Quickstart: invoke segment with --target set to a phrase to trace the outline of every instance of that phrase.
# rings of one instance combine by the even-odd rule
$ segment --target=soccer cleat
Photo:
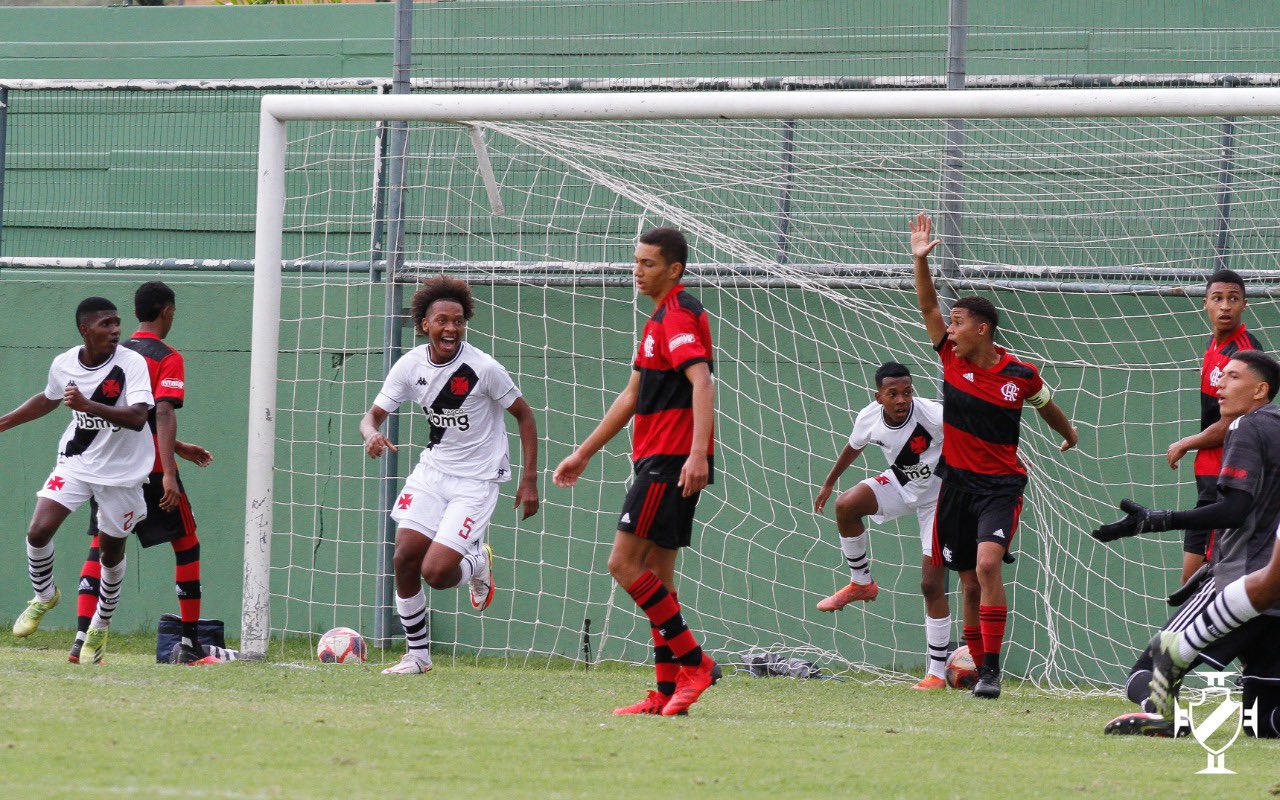
[[[1158,714],[1143,712],[1130,712],[1119,716],[1111,720],[1104,728],[1104,734],[1111,735],[1139,735],[1172,738],[1175,734],[1173,723]]]
[[[915,690],[927,691],[944,690],[948,687],[946,680],[933,675],[928,675],[911,688]]]
[[[69,663],[75,664],[79,664],[84,640],[78,637],[72,644],[68,657]]]
[[[100,665],[104,663],[105,648],[109,633],[107,628],[90,628],[87,632],[81,653],[81,663],[89,663]]]
[[[972,696],[987,699],[997,699],[1001,693],[1001,672],[997,667],[981,666],[978,671],[978,679],[972,690]]]
[[[875,600],[878,594],[878,586],[873,579],[870,583],[864,585],[851,583],[817,604],[817,610],[825,612],[834,612],[855,601],[863,601],[870,602]]]
[[[60,591],[55,588],[54,596],[48,601],[40,601],[37,597],[28,602],[27,607],[14,622],[12,632],[15,637],[22,638],[29,636],[37,630],[44,615],[50,610],[57,606],[60,600]]]
[[[613,715],[661,715],[664,708],[671,699],[670,695],[663,694],[655,690],[650,690],[647,696],[642,700],[634,704],[614,709]]]
[[[432,664],[429,659],[424,662],[411,653],[405,653],[398,664],[394,665],[383,670],[381,674],[419,674],[429,672],[432,668]]]
[[[1179,646],[1184,635],[1182,631],[1161,631],[1153,639],[1149,648],[1152,655],[1152,675],[1150,685],[1150,700],[1156,712],[1167,720],[1173,720],[1175,715],[1175,701],[1178,695],[1182,681],[1190,666],[1190,662],[1184,662],[1179,655]]]
[[[487,609],[491,603],[495,592],[493,576],[493,552],[490,545],[486,544],[482,546],[486,559],[486,568],[484,576],[473,576],[470,580],[470,597],[472,606],[481,611]]]
[[[171,649],[168,663],[175,665],[198,666],[217,664],[222,663],[220,659],[212,655],[206,653],[203,647],[197,646],[189,649],[180,642]]]
[[[677,677],[676,691],[660,713],[664,716],[683,715],[699,698],[703,692],[717,681],[714,675],[716,664],[710,657],[704,655],[703,664],[696,667],[682,666]]]

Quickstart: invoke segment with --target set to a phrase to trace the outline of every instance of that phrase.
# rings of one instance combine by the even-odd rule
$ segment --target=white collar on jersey
[[[458,349],[454,357],[450,361],[440,364],[435,363],[431,357],[431,346],[428,342],[426,353],[427,357],[427,363],[431,366],[437,368],[443,368],[451,366],[461,358],[467,343],[463,340],[459,345]]]

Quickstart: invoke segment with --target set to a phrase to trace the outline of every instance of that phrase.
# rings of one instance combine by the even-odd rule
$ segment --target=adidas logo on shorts
[[[631,520],[629,512],[624,512],[620,520],[623,523],[630,524]]]

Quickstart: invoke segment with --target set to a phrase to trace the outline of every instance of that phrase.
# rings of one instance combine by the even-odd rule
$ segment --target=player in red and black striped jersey
[[[1007,603],[1001,568],[1018,523],[1027,473],[1018,456],[1022,406],[1029,403],[1062,439],[1061,451],[1076,446],[1079,435],[1062,410],[1053,402],[1036,369],[995,344],[998,313],[991,302],[978,296],[961,298],[952,305],[949,325],[941,313],[927,257],[940,242],[931,238],[931,219],[920,213],[910,227],[915,283],[920,309],[930,340],[941,357],[944,371],[943,420],[943,451],[940,467],[941,485],[935,521],[933,557],[959,573],[963,591],[964,635],[980,674],[972,694],[992,699],[1000,695],[1000,658],[1007,615]]]
[[[1263,346],[1246,328],[1242,321],[1247,302],[1244,280],[1236,271],[1222,269],[1208,277],[1203,305],[1213,334],[1206,347],[1201,366],[1200,395],[1201,416],[1199,433],[1179,440],[1168,447],[1167,458],[1170,467],[1176,469],[1179,462],[1190,450],[1197,450],[1194,471],[1199,507],[1218,501],[1217,483],[1220,470],[1225,436],[1232,419],[1221,417],[1217,392],[1217,383],[1226,365],[1236,353],[1248,350],[1262,350]],[[1187,530],[1184,535],[1183,584],[1204,564],[1211,541],[1211,530]]]
[[[171,657],[174,663],[209,664],[220,660],[204,653],[197,632],[201,604],[200,553],[195,520],[176,465],[177,455],[202,467],[213,461],[211,453],[202,447],[177,440],[176,410],[182,407],[185,396],[185,366],[181,354],[163,341],[172,327],[176,310],[176,297],[172,289],[160,281],[143,283],[135,293],[135,313],[140,327],[123,346],[145,357],[155,402],[148,421],[155,450],[155,461],[143,491],[149,513],[134,529],[143,548],[167,542],[173,546],[175,558],[175,581],[182,621],[182,637],[178,650]],[[88,629],[99,608],[101,574],[99,539],[92,513],[89,533],[93,537],[80,579],[78,607],[78,631],[69,655],[70,662],[79,664]],[[95,652],[95,661],[101,662],[101,646]]]
[[[574,485],[592,457],[634,417],[633,452],[635,478],[623,506],[609,562],[610,572],[650,619],[654,646],[657,689],[637,704],[616,709],[614,714],[683,714],[715,680],[718,670],[686,625],[676,595],[674,576],[679,548],[691,545],[694,513],[701,491],[713,479],[714,415],[713,353],[709,322],[703,306],[681,284],[689,249],[683,234],[672,228],[655,228],[641,235],[635,251],[635,275],[638,291],[653,300],[656,309],[643,330],[630,380],[591,435],[555,469],[553,480],[561,488]]]

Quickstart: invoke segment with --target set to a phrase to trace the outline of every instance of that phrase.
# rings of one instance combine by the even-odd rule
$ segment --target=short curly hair
[[[411,300],[411,311],[415,333],[422,334],[422,322],[426,317],[430,306],[435,302],[441,300],[451,300],[461,305],[465,319],[470,320],[474,314],[474,301],[469,285],[464,281],[440,275],[429,279],[416,291]]]

